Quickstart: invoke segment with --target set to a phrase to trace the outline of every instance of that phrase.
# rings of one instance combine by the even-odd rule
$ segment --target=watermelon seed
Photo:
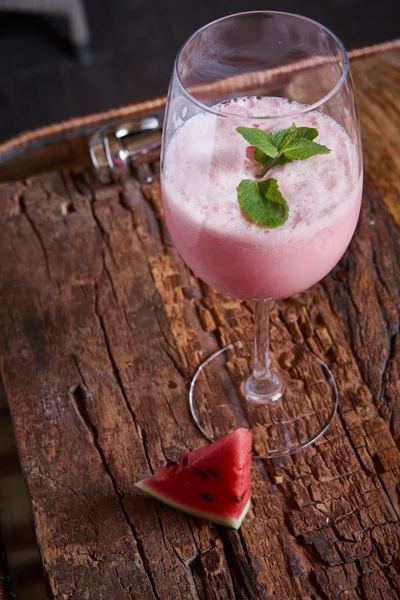
[[[200,475],[204,478],[208,478],[206,473],[200,469],[196,467],[194,467],[194,470]]]
[[[183,459],[183,465],[185,468],[188,464],[188,458],[186,455]]]
[[[207,469],[208,472],[216,478],[220,477],[219,476],[217,472],[211,469]]]
[[[245,493],[244,493],[239,497],[234,496],[233,499],[234,497],[235,502],[239,503],[243,500]]]
[[[211,500],[212,502],[213,498],[211,495],[205,493],[203,494],[202,495],[203,499],[210,502]]]

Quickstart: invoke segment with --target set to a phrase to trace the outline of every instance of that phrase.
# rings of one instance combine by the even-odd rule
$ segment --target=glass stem
[[[268,379],[271,374],[270,340],[270,301],[266,300],[262,301],[254,301],[254,317],[255,325],[254,348],[253,377],[258,380],[263,379]]]
[[[270,301],[264,301],[255,301],[254,306],[255,329],[254,346],[253,371],[245,383],[245,391],[247,399],[252,402],[261,403],[276,402],[282,395],[281,383],[279,379],[272,369],[270,350]]]

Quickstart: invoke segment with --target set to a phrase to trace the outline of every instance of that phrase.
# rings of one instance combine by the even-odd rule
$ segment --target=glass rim
[[[349,68],[349,58],[345,46],[338,36],[331,30],[317,21],[308,17],[294,13],[268,10],[262,11],[258,10],[256,11],[248,11],[230,14],[210,22],[198,29],[186,39],[180,48],[174,61],[173,74],[184,96],[195,105],[204,111],[220,117],[232,119],[250,119],[253,121],[262,121],[275,119],[281,115],[258,116],[246,117],[246,115],[234,115],[221,111],[217,110],[198,99],[190,93],[183,83],[178,71],[178,64],[183,51],[190,41],[196,37],[199,33],[220,22],[237,17],[241,17],[249,15],[279,15],[293,17],[316,25],[321,29],[328,33],[331,38],[334,39],[343,55],[343,68],[339,79],[329,92],[320,99],[312,104],[308,105],[304,105],[304,109],[296,110],[285,113],[281,116],[288,117],[305,114],[316,109],[334,96],[341,87],[348,76]]]

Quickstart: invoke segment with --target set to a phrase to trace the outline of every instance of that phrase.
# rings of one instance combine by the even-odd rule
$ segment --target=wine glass
[[[238,14],[222,18],[205,26],[189,38],[177,56],[169,90],[162,144],[161,187],[165,217],[171,237],[182,258],[198,277],[217,290],[239,299],[254,301],[255,342],[243,340],[222,348],[200,365],[191,383],[189,399],[192,416],[204,435],[211,440],[227,433],[239,425],[252,428],[255,452],[260,456],[275,457],[293,453],[312,443],[326,432],[337,410],[338,394],[335,380],[327,364],[304,344],[293,344],[284,328],[274,327],[276,334],[270,341],[270,302],[290,297],[309,288],[324,277],[341,259],[354,233],[360,209],[362,190],[362,157],[358,118],[346,51],[339,39],[329,30],[311,19],[288,13],[263,11]],[[278,140],[292,128],[307,128],[309,139],[328,149],[305,160],[292,154],[271,163],[250,142],[244,131],[264,131],[280,148]],[[288,214],[278,210],[280,223],[259,224],[246,203],[239,203],[239,186],[243,180],[250,180],[251,189],[262,189],[258,183],[273,178],[287,203]]]

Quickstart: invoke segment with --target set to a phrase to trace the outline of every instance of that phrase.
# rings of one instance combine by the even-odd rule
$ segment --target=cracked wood
[[[184,452],[205,444],[190,419],[187,406],[187,383],[200,361],[224,344],[243,337],[253,324],[251,305],[217,294],[197,280],[182,263],[171,244],[162,217],[158,182],[141,188],[131,175],[100,185],[90,171],[79,170],[45,175],[0,187],[0,250],[1,256],[0,367],[15,426],[21,460],[32,503],[36,532],[50,589],[55,600],[184,599],[394,599],[400,596],[400,450],[400,345],[398,299],[400,290],[399,131],[400,52],[389,52],[353,62],[364,136],[366,176],[363,207],[357,234],[343,260],[322,283],[288,301],[281,302],[273,308],[274,336],[287,344],[306,343],[329,363],[339,383],[340,411],[327,435],[301,454],[273,461],[253,461],[253,505],[239,533],[184,516],[134,491],[133,483]]]

